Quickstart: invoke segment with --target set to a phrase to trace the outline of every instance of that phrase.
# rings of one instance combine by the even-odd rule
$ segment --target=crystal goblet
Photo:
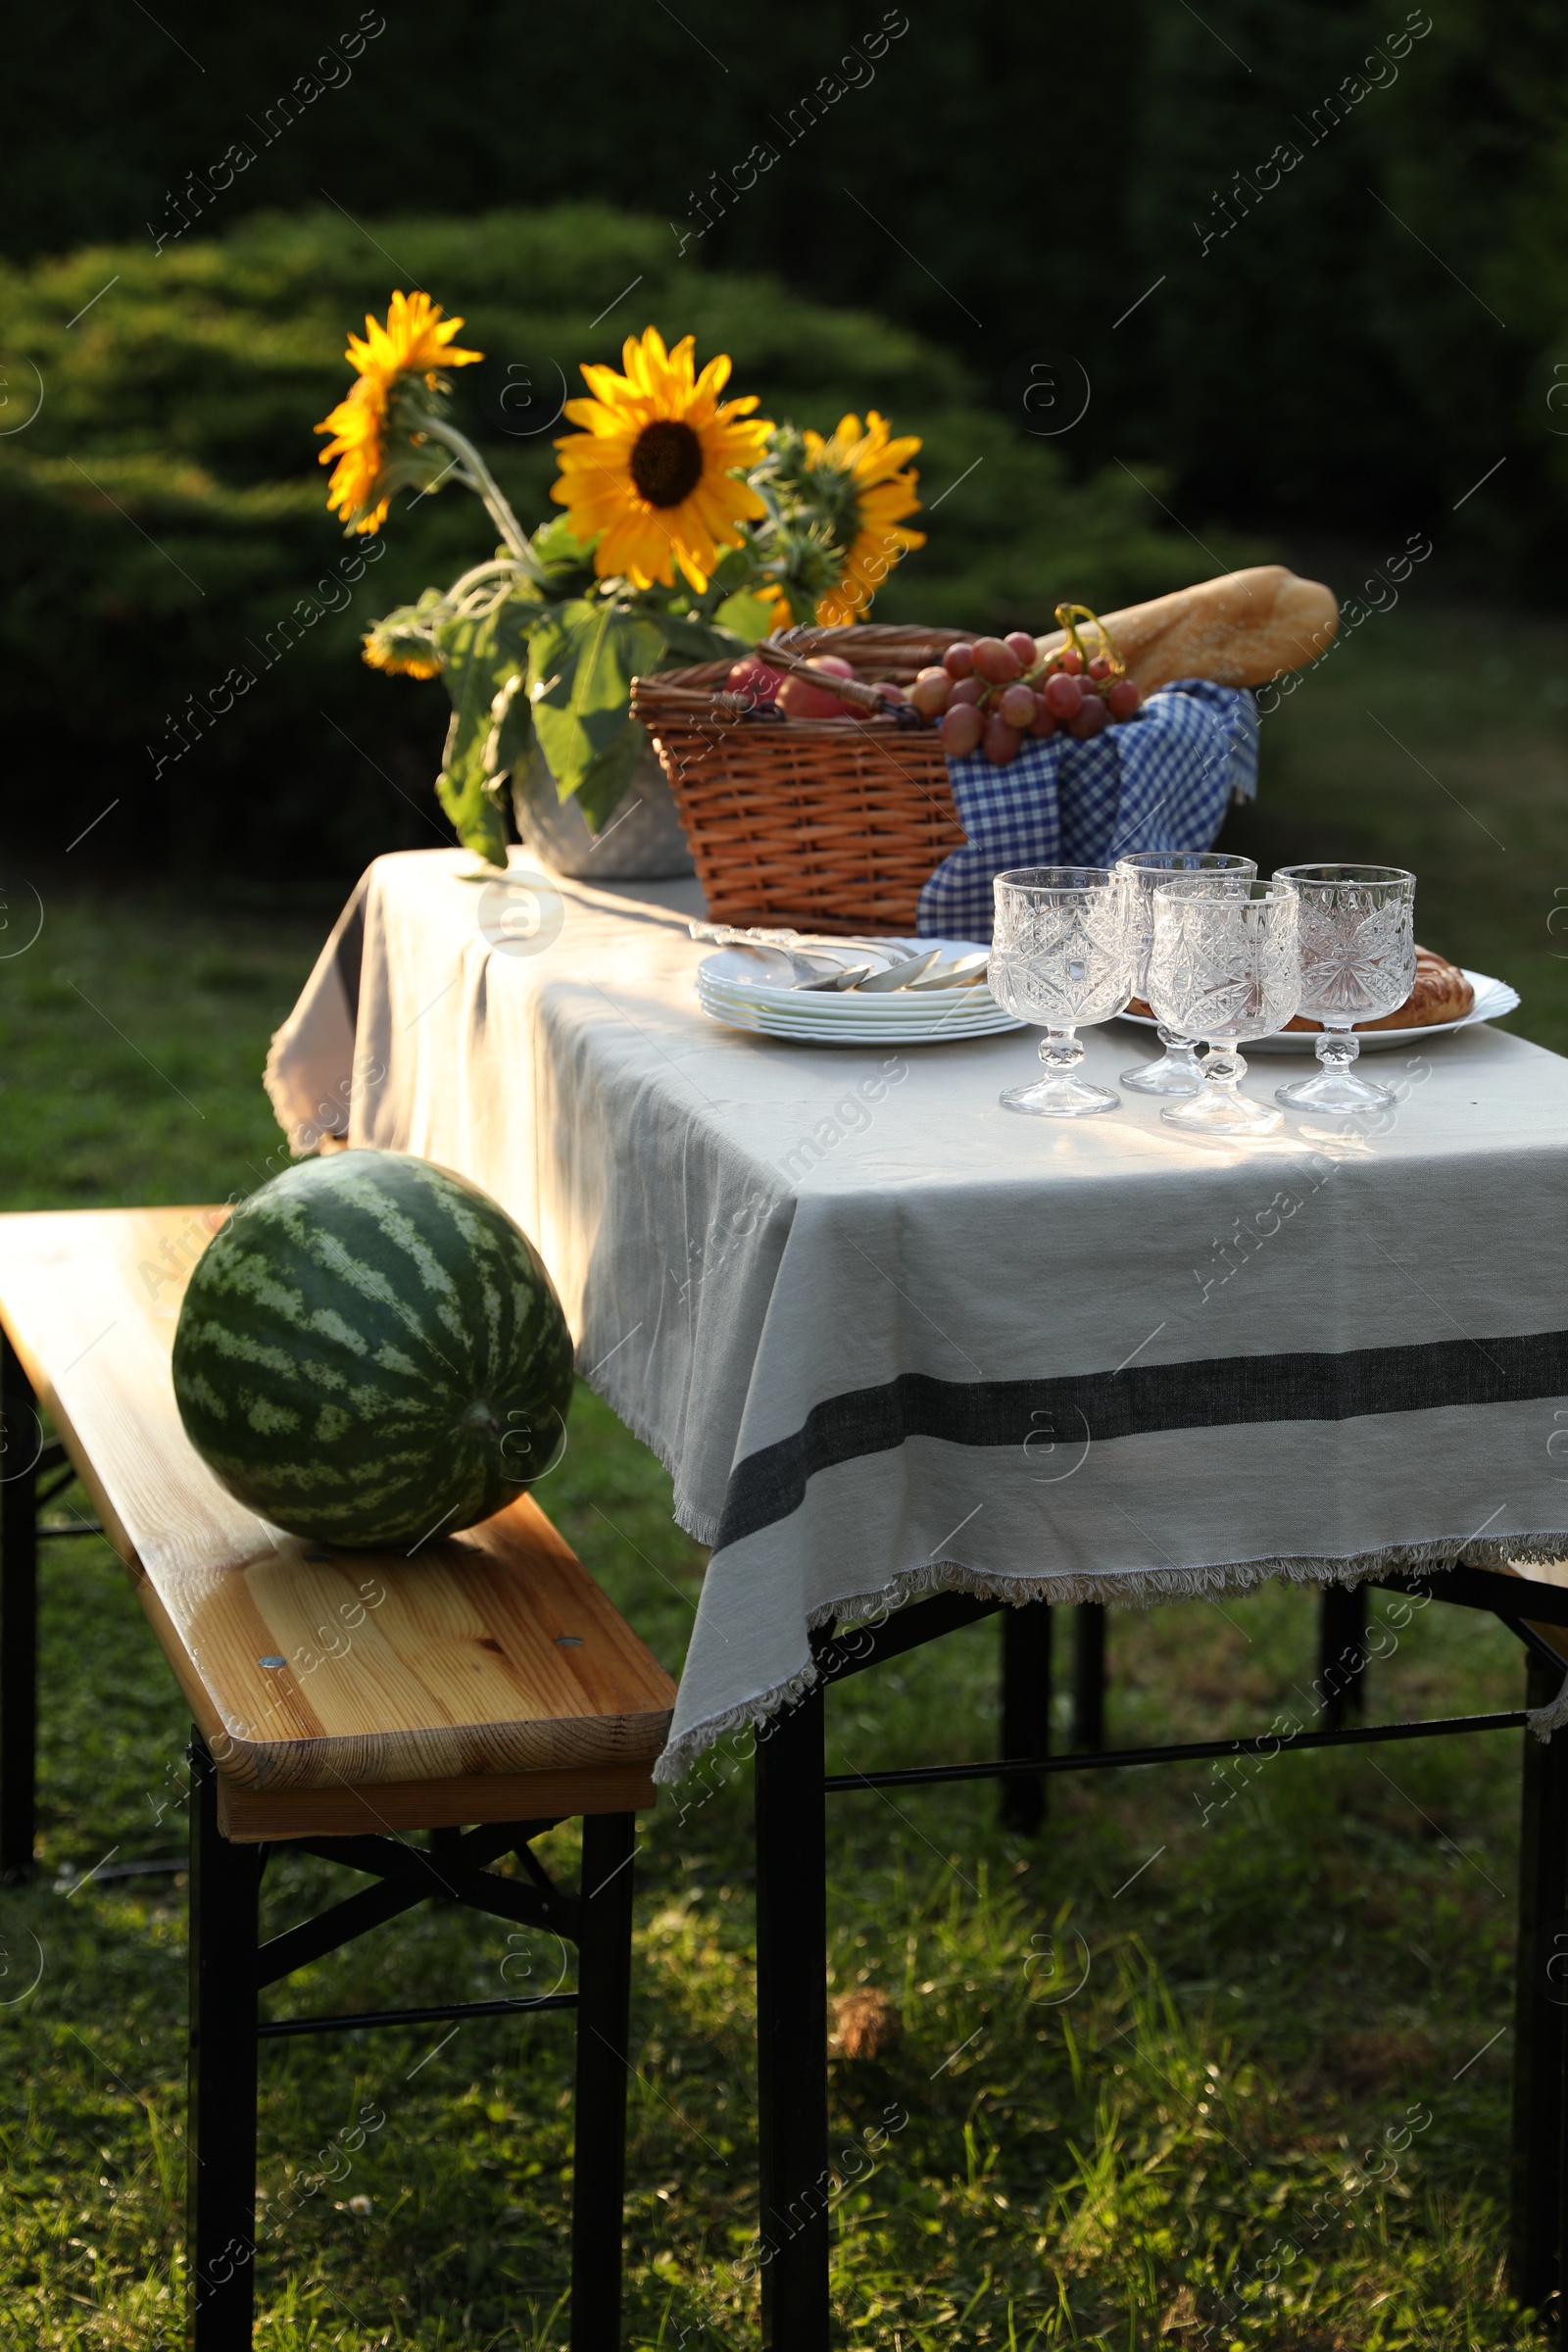
[[[1233,895],[1216,897],[1185,891],[1178,883],[1153,893],[1154,938],[1150,959],[1148,1000],[1156,1015],[1181,1035],[1200,1037],[1208,1046],[1202,1094],[1164,1107],[1162,1120],[1184,1130],[1220,1135],[1262,1136],[1283,1126],[1282,1114],[1239,1093],[1247,1067],[1238,1044],[1275,1032],[1297,1012],[1300,990],[1297,895],[1289,889],[1254,882]]]
[[[1089,1115],[1119,1106],[1115,1092],[1090,1083],[1077,1072],[1085,1052],[1076,1029],[1108,1019],[1125,1007],[1132,991],[1132,964],[1123,889],[1109,869],[1059,866],[1016,869],[995,878],[996,922],[988,978],[991,993],[1008,1013],[1046,1028],[1038,1051],[1047,1075],[1031,1085],[1003,1092],[1003,1105],[1028,1114],[1063,1117]]]
[[[1412,917],[1416,876],[1406,870],[1376,864],[1335,862],[1293,865],[1276,870],[1274,884],[1291,888],[1298,899],[1301,981],[1300,1013],[1323,1024],[1316,1046],[1319,1071],[1277,1089],[1276,1100],[1289,1107],[1344,1114],[1387,1107],[1396,1100],[1390,1089],[1352,1074],[1360,1047],[1352,1024],[1379,1018],[1398,1008],[1410,994],[1417,968]]]
[[[1135,956],[1134,994],[1148,1001],[1148,964],[1153,938],[1153,891],[1169,884],[1221,896],[1256,879],[1256,861],[1243,856],[1219,852],[1145,851],[1119,857],[1113,869],[1123,877]],[[1121,1073],[1120,1084],[1132,1091],[1166,1097],[1190,1097],[1201,1094],[1205,1081],[1198,1056],[1199,1039],[1183,1037],[1162,1022],[1155,1029],[1164,1053],[1155,1060]]]

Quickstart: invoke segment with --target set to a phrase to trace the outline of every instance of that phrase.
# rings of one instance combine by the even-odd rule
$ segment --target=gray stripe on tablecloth
[[[1338,1421],[1386,1414],[1514,1402],[1568,1394],[1568,1330],[1537,1334],[1326,1352],[1237,1356],[1033,1380],[954,1383],[915,1373],[830,1398],[812,1408],[800,1430],[739,1462],[730,1476],[714,1547],[720,1549],[791,1516],[803,1503],[808,1480],[819,1471],[924,1437],[975,1447],[1022,1446],[1028,1440],[1076,1442],[1086,1432],[1097,1442],[1177,1430],[1279,1422]]]

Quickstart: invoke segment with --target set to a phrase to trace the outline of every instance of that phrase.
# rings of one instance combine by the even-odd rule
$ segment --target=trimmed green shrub
[[[344,541],[327,513],[312,428],[347,385],[343,341],[396,285],[420,285],[466,321],[462,339],[488,356],[455,379],[454,415],[481,443],[524,523],[547,517],[560,402],[580,388],[579,360],[617,360],[621,339],[649,322],[734,356],[734,387],[760,393],[764,413],[830,429],[843,412],[875,406],[926,440],[919,461],[931,543],[901,565],[875,613],[984,626],[1043,625],[1063,596],[1103,607],[1178,584],[1210,566],[1188,539],[1165,528],[1151,467],[1071,483],[1052,443],[1030,440],[980,405],[955,358],[873,316],[805,303],[768,278],[712,273],[675,261],[667,227],[590,206],[456,220],[255,217],[221,241],[98,248],[1,274],[13,430],[0,440],[0,527],[11,559],[0,608],[0,704],[11,744],[6,825],[62,850],[113,802],[82,854],[154,855],[187,866],[277,871],[351,867],[378,849],[448,838],[431,794],[447,713],[441,688],[367,672],[357,651],[370,618],[489,552],[488,518],[466,494],[400,498],[379,540]]]
[[[769,270],[820,302],[864,304],[961,356],[986,401],[1007,405],[1020,353],[1075,354],[1094,381],[1090,411],[1060,446],[1077,476],[1142,451],[1172,469],[1171,508],[1208,537],[1208,515],[1280,517],[1394,543],[1419,525],[1487,581],[1556,595],[1568,445],[1546,399],[1568,383],[1564,181],[1568,12],[1550,0],[1132,0],[1092,28],[1052,10],[911,11],[827,0],[752,24],[725,0],[583,14],[512,0],[447,0],[439,15],[275,0],[263,11],[73,1],[15,13],[0,99],[8,192],[0,247],[16,261],[104,238],[172,254],[260,211],[335,201],[371,225],[402,207],[470,216],[586,193],[661,222],[665,252],[731,271]],[[1276,185],[1267,159],[1284,142],[1302,157]]]

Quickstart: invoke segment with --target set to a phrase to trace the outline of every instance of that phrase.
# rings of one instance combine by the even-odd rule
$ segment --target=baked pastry
[[[1474,1008],[1474,988],[1459,968],[1434,953],[1418,946],[1416,979],[1405,1004],[1386,1016],[1353,1025],[1356,1031],[1417,1029],[1461,1019]],[[1284,1025],[1287,1031],[1320,1033],[1323,1023],[1298,1014]],[[1127,1011],[1145,1018],[1153,1018],[1151,1007],[1142,999],[1134,997]]]
[[[1129,675],[1146,696],[1176,678],[1197,677],[1235,687],[1254,687],[1307,662],[1326,650],[1338,626],[1338,608],[1332,592],[1322,584],[1301,579],[1279,564],[1247,567],[1102,617]],[[1062,645],[1065,635],[1059,629],[1036,640],[1043,655]]]
[[[1417,946],[1417,973],[1409,996],[1401,1006],[1378,1019],[1354,1024],[1356,1031],[1417,1029],[1458,1020],[1474,1009],[1474,988],[1459,968],[1433,952]],[[1322,1032],[1322,1023],[1297,1014],[1285,1027],[1291,1031]]]

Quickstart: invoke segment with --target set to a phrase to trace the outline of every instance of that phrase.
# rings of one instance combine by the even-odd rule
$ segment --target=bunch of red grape
[[[1025,736],[1048,737],[1059,730],[1079,740],[1091,739],[1109,722],[1130,719],[1142,705],[1140,691],[1105,649],[1089,657],[1072,641],[1043,659],[1032,636],[1019,630],[1003,639],[987,637],[949,646],[940,664],[920,671],[907,697],[928,720],[940,718],[943,747],[950,757],[962,758],[980,748],[993,762],[1005,763],[1015,757]]]

